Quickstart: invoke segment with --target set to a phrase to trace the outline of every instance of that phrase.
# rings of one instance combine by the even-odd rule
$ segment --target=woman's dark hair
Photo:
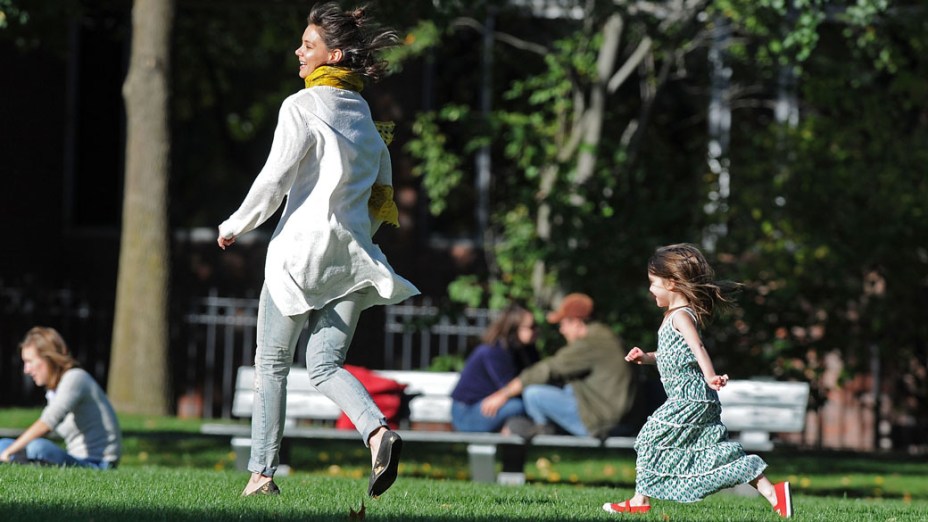
[[[699,323],[706,323],[711,317],[717,305],[732,306],[734,301],[734,295],[742,285],[728,281],[716,281],[714,271],[698,248],[691,244],[675,244],[658,248],[648,262],[648,273],[674,283],[674,290],[684,295],[695,312]]]
[[[488,327],[483,337],[483,341],[488,344],[494,344],[498,343],[507,348],[517,348],[522,345],[518,338],[518,330],[526,315],[531,313],[526,309],[518,304],[509,304],[500,314]]]
[[[49,327],[35,326],[28,331],[19,345],[20,351],[27,347],[35,349],[37,356],[46,361],[49,366],[50,374],[46,387],[52,390],[56,389],[62,375],[66,371],[78,365],[77,361],[70,355],[67,345],[61,336],[55,329]]]
[[[340,49],[344,55],[338,66],[347,68],[371,81],[377,81],[383,76],[388,63],[377,55],[379,51],[399,44],[399,38],[395,30],[381,27],[368,16],[368,6],[361,6],[349,11],[343,10],[336,1],[314,5],[308,17],[308,23],[317,27],[321,38],[329,49]]]

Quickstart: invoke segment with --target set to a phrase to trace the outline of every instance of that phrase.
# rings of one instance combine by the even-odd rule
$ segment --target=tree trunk
[[[574,181],[575,186],[583,185],[593,176],[597,155],[597,148],[601,140],[603,119],[605,117],[607,86],[618,56],[624,21],[618,13],[610,16],[603,28],[604,40],[598,56],[597,67],[598,76],[589,93],[590,104],[579,113],[568,132],[572,134],[559,153],[559,160],[567,161],[574,153],[578,153],[577,166],[577,174]],[[552,165],[542,170],[536,225],[536,234],[541,241],[547,242],[551,235],[551,205],[545,200],[550,194],[556,180],[561,173],[556,165]],[[546,278],[547,267],[543,259],[537,261],[533,267],[532,284],[537,304],[548,307],[553,299],[566,293],[556,282],[553,288]],[[576,200],[580,200],[580,190],[574,193]],[[586,96],[577,96],[579,100]]]
[[[126,159],[122,227],[115,313],[108,386],[108,393],[116,409],[121,412],[163,415],[168,413],[168,332],[167,309],[169,267],[169,227],[167,217],[167,184],[169,172],[170,136],[168,122],[168,103],[170,60],[170,39],[173,17],[173,0],[135,0],[132,15],[132,40],[130,66],[123,88],[127,117]]]

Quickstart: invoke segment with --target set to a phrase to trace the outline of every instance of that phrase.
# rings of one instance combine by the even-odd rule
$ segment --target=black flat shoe
[[[399,458],[402,447],[402,439],[394,432],[388,430],[383,436],[371,474],[369,484],[368,495],[374,498],[378,497],[386,491],[395,481],[397,477]]]
[[[280,491],[279,487],[271,480],[252,492],[248,493],[243,492],[242,496],[251,496],[274,495],[279,495]]]

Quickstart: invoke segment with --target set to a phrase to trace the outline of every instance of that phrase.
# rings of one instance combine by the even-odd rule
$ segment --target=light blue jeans
[[[589,435],[587,429],[580,418],[575,397],[571,386],[567,385],[562,388],[550,385],[528,385],[523,389],[522,396],[527,415],[532,419],[534,423],[540,425],[553,423],[559,426],[572,435],[581,436]]]
[[[367,288],[331,302],[322,308],[294,316],[286,316],[275,306],[265,285],[259,301],[255,366],[256,370],[251,453],[248,468],[251,472],[273,477],[279,465],[279,454],[286,415],[286,393],[287,379],[294,357],[296,346],[304,325],[308,323],[310,333],[306,348],[306,362],[310,383],[342,409],[356,427],[366,445],[371,434],[382,426],[387,426],[386,419],[362,384],[343,366],[361,311],[360,299],[374,288]]]
[[[56,466],[69,466],[102,469],[116,468],[115,464],[99,459],[88,459],[72,456],[59,446],[50,440],[43,438],[39,438],[29,442],[24,450],[14,455],[10,461],[19,464],[31,463]],[[16,441],[11,438],[0,439],[0,453]]]
[[[451,412],[453,429],[459,432],[499,432],[510,417],[525,415],[525,409],[521,398],[512,398],[502,406],[494,417],[487,417],[480,411],[482,400],[470,405],[457,400],[453,401]]]

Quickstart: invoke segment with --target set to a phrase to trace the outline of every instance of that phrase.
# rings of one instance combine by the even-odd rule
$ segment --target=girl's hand
[[[632,348],[625,357],[626,361],[638,364],[646,364],[646,360],[647,354],[643,350],[636,346],[637,347]]]
[[[718,391],[726,385],[727,385],[729,378],[727,374],[722,375],[715,375],[707,379],[707,382],[710,388],[716,391]]]

